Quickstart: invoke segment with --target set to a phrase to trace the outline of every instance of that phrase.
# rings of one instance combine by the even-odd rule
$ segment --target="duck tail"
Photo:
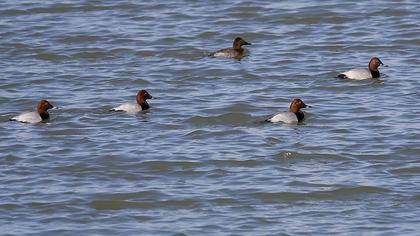
[[[344,74],[339,74],[338,73],[337,78],[343,79],[346,79],[348,77]]]

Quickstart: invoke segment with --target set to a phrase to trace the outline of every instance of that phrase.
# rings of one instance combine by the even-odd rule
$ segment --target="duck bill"
[[[382,61],[378,59],[379,65],[380,66],[387,67],[387,65],[385,65]]]
[[[244,40],[243,45],[253,45],[251,43],[245,41]]]

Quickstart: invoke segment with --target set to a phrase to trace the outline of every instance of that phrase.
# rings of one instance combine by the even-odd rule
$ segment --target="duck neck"
[[[147,101],[143,101],[143,102],[139,104],[141,106],[142,110],[145,110],[149,109],[149,103],[148,105]]]
[[[371,61],[368,66],[369,70],[371,73],[373,78],[379,78],[380,76],[379,70],[378,69],[378,65],[376,64],[372,61]]]
[[[42,120],[46,120],[49,119],[49,113],[45,111],[41,112],[39,112],[39,114]]]
[[[141,106],[142,110],[146,110],[149,109],[149,105],[144,97],[140,96],[137,96],[136,99],[137,104]]]
[[[303,112],[299,110],[300,111],[294,112],[296,114],[298,121],[299,122],[303,120],[304,118],[304,113]]]
[[[378,70],[377,69],[375,70],[370,70],[371,74],[372,74],[372,78],[379,78],[380,76],[380,74]]]
[[[240,53],[243,53],[244,49],[239,46],[240,47],[234,47],[234,50]]]
[[[235,42],[233,45],[233,48],[235,51],[242,52],[243,50],[241,46],[242,46],[239,42]]]
[[[304,118],[304,114],[300,109],[299,107],[295,106],[292,104],[290,107],[289,111],[294,113],[296,115],[299,122],[303,120]]]

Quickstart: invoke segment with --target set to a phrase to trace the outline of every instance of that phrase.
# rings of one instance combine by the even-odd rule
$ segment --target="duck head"
[[[306,105],[301,99],[297,98],[295,99],[291,102],[291,103],[289,111],[295,113],[299,111],[300,109],[310,107]]]
[[[250,45],[252,44],[245,41],[245,40],[240,37],[239,37],[235,38],[235,39],[233,43],[233,48],[236,50],[242,49],[240,48],[244,45]]]

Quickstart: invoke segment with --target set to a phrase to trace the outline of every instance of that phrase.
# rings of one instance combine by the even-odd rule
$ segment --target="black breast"
[[[49,119],[49,113],[47,112],[44,112],[40,113],[40,115],[42,120],[46,120]]]
[[[145,110],[149,109],[149,104],[146,102],[145,102],[142,104],[141,105],[142,110]]]
[[[304,113],[301,111],[299,111],[295,113],[299,122],[303,120],[304,118]]]
[[[380,74],[378,70],[374,71],[371,71],[372,77],[373,78],[379,78],[380,76]]]

